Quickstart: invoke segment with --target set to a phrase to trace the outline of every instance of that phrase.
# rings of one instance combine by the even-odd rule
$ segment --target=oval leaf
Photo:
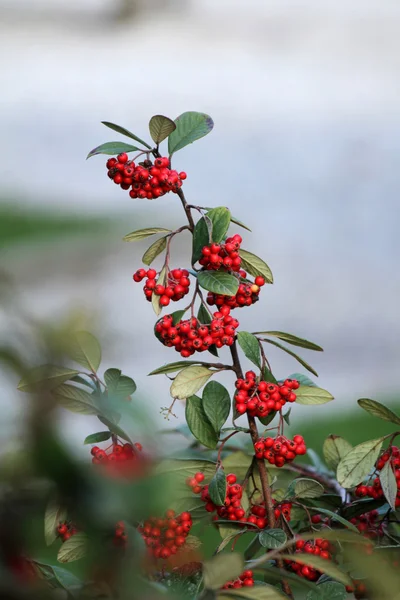
[[[181,360],[183,361],[178,361],[171,363],[165,365],[156,369],[149,373],[149,376],[154,375],[171,373],[179,370],[190,365],[199,365],[199,361],[187,361]]]
[[[383,443],[384,437],[379,439],[371,440],[358,445],[351,450],[340,462],[337,468],[337,479],[339,484],[346,489],[351,488],[362,482],[372,469],[379,455]]]
[[[170,155],[208,134],[213,129],[214,123],[210,116],[203,113],[191,111],[192,112],[186,112],[181,115],[175,120],[176,128],[169,136],[168,141],[168,151]]]
[[[290,560],[301,564],[310,566],[327,575],[345,585],[351,585],[352,579],[335,564],[329,560],[324,559],[319,556],[305,553],[295,553],[297,554],[285,555],[281,555],[281,558],[285,560]]]
[[[202,404],[202,400],[196,396],[191,396],[186,400],[185,415],[187,424],[194,437],[205,446],[212,449],[216,448],[218,441],[218,437],[214,430],[205,413]]]
[[[225,504],[227,484],[225,474],[222,468],[219,468],[212,479],[209,484],[209,495],[212,502],[217,506],[222,506]]]
[[[266,338],[264,338],[261,340],[277,347],[297,360],[303,367],[316,376],[318,376],[318,374],[310,364],[308,363],[301,357],[288,348],[277,342],[273,340]]]
[[[345,600],[348,596],[346,589],[344,585],[340,583],[331,581],[327,581],[322,583],[317,586],[317,590],[311,591],[307,594],[306,600]]]
[[[295,391],[296,395],[296,401],[298,404],[309,405],[321,405],[331,401],[335,398],[331,395],[328,391],[318,387],[314,386],[304,386],[302,385]]]
[[[192,264],[196,263],[200,259],[202,255],[202,248],[207,245],[209,245],[211,241],[212,231],[212,223],[207,214],[196,223],[193,233],[193,237],[192,260]]]
[[[245,250],[240,249],[239,254],[242,260],[241,267],[251,275],[255,276],[253,277],[261,276],[265,279],[266,283],[273,283],[273,276],[271,271],[269,267],[262,259],[255,255]]]
[[[128,234],[123,237],[123,241],[130,242],[135,241],[139,241],[153,235],[161,233],[171,233],[171,230],[157,227],[147,228],[134,231]]]
[[[66,510],[53,502],[50,502],[46,509],[44,521],[44,531],[45,541],[48,546],[52,544],[56,540],[57,536],[57,532],[56,530],[58,525],[63,522],[67,519],[67,514]]]
[[[107,127],[121,134],[131,138],[142,144],[146,147],[150,149],[152,147],[143,140],[125,128],[110,122],[102,121],[102,125],[103,124]],[[139,150],[141,150],[140,147]]]
[[[379,477],[382,488],[386,499],[393,510],[396,510],[397,484],[396,477],[395,477],[391,463],[391,460],[388,460],[380,472]]]
[[[322,507],[308,507],[308,511],[315,511],[316,513],[323,514],[330,517],[331,519],[340,523],[348,529],[353,532],[357,534],[359,533],[357,527],[353,524],[347,520],[336,513],[328,509]]]
[[[240,331],[237,335],[237,339],[239,344],[245,355],[251,362],[261,369],[261,355],[260,350],[259,343],[256,337],[252,334],[248,332],[244,331]]]
[[[99,442],[107,441],[111,436],[111,432],[109,431],[102,431],[104,432],[100,432],[88,435],[85,439],[84,442],[85,445],[92,444],[101,443]]]
[[[162,115],[155,115],[150,119],[149,126],[150,135],[155,143],[158,144],[164,140],[176,129],[176,125],[173,120],[169,118]]]
[[[264,331],[262,332],[255,332],[256,335],[266,335],[276,337],[281,340],[296,346],[315,351],[323,351],[323,348],[314,343],[302,338],[293,335],[288,333],[277,331]]]
[[[120,397],[125,398],[133,394],[136,390],[136,385],[133,379],[120,373],[122,372],[118,369],[112,368],[107,370],[104,374],[104,379],[107,386],[109,395],[116,397]]]
[[[121,142],[115,141],[102,144],[96,147],[91,151],[87,154],[87,159],[96,155],[102,154],[105,155],[117,155],[124,152],[127,153],[134,151],[141,150],[138,147],[128,144]]]
[[[340,461],[352,450],[353,446],[343,438],[339,436],[334,435],[330,435],[324,442],[323,447],[323,453],[325,461],[328,467],[335,471]]]
[[[229,415],[231,402],[229,394],[225,387],[216,381],[211,381],[204,387],[202,402],[204,411],[218,436],[222,427],[226,421]]]
[[[221,588],[226,582],[238,578],[245,568],[243,558],[239,553],[225,553],[215,555],[213,558],[203,563],[203,567],[204,585],[206,589],[217,590]]]
[[[241,221],[231,215],[231,222],[245,229],[250,232],[251,232],[251,229]]]
[[[287,542],[287,537],[285,533],[282,529],[266,529],[261,531],[259,535],[259,540],[261,544],[264,548],[270,549],[274,549],[278,548],[283,545]]]
[[[87,536],[83,533],[77,533],[73,535],[67,541],[63,543],[59,550],[57,557],[59,562],[64,563],[71,562],[82,558],[86,555],[87,545]]]
[[[397,425],[400,425],[400,418],[392,411],[388,408],[382,404],[376,401],[369,399],[363,398],[358,400],[358,404],[366,411],[372,415],[381,419],[388,421]]]
[[[150,266],[156,257],[164,251],[167,245],[168,235],[155,241],[146,251],[143,255],[142,260],[143,263]]]
[[[73,369],[55,366],[53,365],[43,365],[30,370],[20,381],[17,387],[17,389],[23,392],[49,391],[54,389],[65,382],[78,375],[79,372]]]
[[[171,386],[170,391],[172,397],[180,399],[186,399],[195,394],[208,380],[213,375],[213,371],[203,366],[191,366],[182,370],[175,378]]]
[[[90,333],[86,331],[80,331],[71,335],[69,340],[67,343],[67,352],[71,359],[93,372],[96,372],[101,362],[101,348],[97,339]]]
[[[324,492],[324,487],[318,482],[312,479],[304,478],[300,478],[295,480],[294,493],[299,498],[315,498],[321,496]]]
[[[204,289],[220,295],[234,296],[237,292],[239,284],[239,280],[234,276],[222,271],[200,271],[197,276],[199,285]]]
[[[207,212],[207,217],[211,220],[212,224],[212,242],[218,243],[222,241],[225,237],[230,225],[231,219],[231,215],[229,209],[225,207],[217,207]]]
[[[100,412],[94,403],[94,399],[92,395],[81,389],[71,385],[64,384],[52,391],[52,396],[59,405],[71,412],[88,415],[95,415]]]

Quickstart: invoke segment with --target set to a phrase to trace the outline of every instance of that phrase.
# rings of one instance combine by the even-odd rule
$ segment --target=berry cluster
[[[369,512],[358,516],[351,519],[350,522],[355,525],[360,533],[364,536],[370,539],[375,539],[384,535],[382,523],[377,521],[379,514],[377,510],[373,510]]]
[[[188,294],[190,285],[189,272],[185,269],[175,269],[169,272],[167,278],[166,285],[157,284],[156,280],[157,276],[157,272],[153,269],[146,270],[144,269],[138,269],[133,276],[133,280],[136,282],[140,282],[147,276],[143,290],[146,298],[150,303],[153,294],[160,296],[160,302],[161,306],[168,306],[171,301],[178,301]]]
[[[266,519],[267,513],[264,502],[259,503],[261,504],[256,504],[251,507],[250,514],[247,519],[247,522],[255,525],[261,529],[268,525],[268,523]],[[286,521],[291,521],[291,515],[292,503],[287,501],[277,504],[275,500],[273,500],[274,506],[274,514],[276,521],[283,515]]]
[[[205,505],[206,512],[218,512],[214,519],[225,518],[234,521],[241,521],[245,520],[246,512],[242,506],[241,501],[243,493],[243,489],[241,485],[237,483],[237,477],[233,474],[227,474],[226,479],[227,485],[225,502],[223,506],[218,506],[213,503],[209,494],[209,485],[200,485],[204,480],[204,474],[199,472],[187,480],[187,485],[192,488],[193,493],[197,494],[201,494],[201,498]]]
[[[100,464],[105,466],[110,474],[114,474],[126,476],[136,474],[140,469],[143,461],[139,459],[143,458],[140,454],[143,450],[141,443],[135,443],[132,447],[132,444],[128,443],[121,444],[117,442],[104,450],[95,445],[91,450],[93,464]]]
[[[172,509],[166,511],[164,518],[153,517],[144,522],[143,526],[138,528],[139,533],[141,534],[151,554],[156,558],[166,560],[172,555],[176,554],[181,547],[185,544],[187,537],[192,527],[192,518],[189,512],[184,512],[177,516]]]
[[[156,158],[153,164],[150,160],[146,160],[142,163],[137,165],[132,161],[130,161],[126,153],[121,153],[115,158],[110,158],[106,164],[109,178],[111,179],[124,190],[130,190],[129,194],[131,198],[138,198],[151,200],[162,196],[171,191],[176,193],[182,185],[187,176],[185,172],[178,173],[177,171],[169,169],[170,163],[168,157],[164,157]]]
[[[300,435],[295,435],[292,441],[282,435],[275,438],[269,437],[265,438],[261,438],[256,442],[254,446],[256,458],[260,459],[263,458],[277,467],[281,467],[295,459],[297,455],[304,455],[306,452],[306,446],[304,442],[304,438]]]
[[[248,413],[250,416],[265,417],[273,411],[280,411],[283,406],[288,402],[293,403],[296,399],[296,395],[293,390],[299,389],[299,382],[296,380],[286,379],[283,384],[261,381],[257,381],[256,375],[252,370],[245,373],[245,379],[238,379],[235,384],[237,390],[235,394],[236,411],[240,414]]]
[[[77,533],[77,530],[75,526],[70,522],[65,521],[58,524],[57,529],[57,533],[59,537],[62,541],[63,542],[67,541],[71,536]]]
[[[330,542],[319,538],[311,541],[299,540],[296,543],[296,548],[295,553],[306,553],[315,555],[327,560],[332,559]],[[320,577],[322,573],[314,568],[303,564],[288,560],[284,562],[298,575],[311,581],[315,581]]]
[[[385,464],[390,460],[397,484],[397,495],[395,503],[395,507],[400,507],[400,450],[398,447],[392,446],[380,456],[376,464],[376,471],[381,471]],[[361,497],[371,497],[375,499],[382,498],[384,495],[379,476],[376,476],[373,480],[371,485],[366,485],[362,484],[358,485],[355,491],[356,496]]]
[[[253,571],[249,570],[245,570],[236,580],[227,582],[221,589],[236,589],[244,587],[250,587],[254,586]]]
[[[202,247],[202,255],[199,262],[206,270],[222,270],[238,272],[240,270],[241,260],[239,255],[239,251],[242,241],[242,237],[238,234],[235,235],[226,239],[225,243],[212,243],[211,245]]]
[[[166,315],[157,322],[155,329],[157,336],[164,345],[168,347],[175,347],[175,350],[180,353],[182,357],[186,358],[192,355],[196,352],[203,352],[213,345],[220,349],[223,346],[229,346],[233,345],[235,332],[239,324],[237,320],[230,316],[230,308],[224,307],[219,311],[214,313],[210,324],[203,324],[195,317],[181,321],[174,325],[172,315]]]
[[[128,537],[125,531],[125,526],[123,521],[119,521],[116,525],[115,533],[114,535],[113,542],[115,546],[125,548],[127,544]]]
[[[265,279],[260,276],[256,277],[254,284],[246,280],[247,272],[241,270],[239,273],[240,277],[245,280],[239,284],[238,290],[235,296],[227,296],[216,294],[209,292],[207,296],[207,302],[210,306],[215,305],[220,308],[223,306],[227,306],[231,309],[246,306],[250,306],[259,300],[260,289],[265,283]]]

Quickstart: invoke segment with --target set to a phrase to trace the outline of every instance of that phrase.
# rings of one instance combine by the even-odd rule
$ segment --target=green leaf
[[[170,229],[161,228],[157,227],[147,228],[134,231],[128,234],[123,237],[123,241],[130,242],[139,241],[153,235],[161,233],[171,233]]]
[[[212,449],[216,448],[218,441],[218,437],[214,430],[205,413],[202,404],[202,399],[195,396],[191,396],[186,400],[185,415],[186,421],[190,430],[195,438],[205,446]]]
[[[265,366],[262,370],[262,377],[263,381],[274,383],[274,384],[278,383],[277,380],[269,369]]]
[[[358,445],[351,450],[340,462],[337,468],[337,480],[340,485],[347,489],[355,486],[362,482],[372,469],[379,455],[384,439],[383,437],[371,440]]]
[[[307,363],[304,359],[292,351],[290,349],[275,341],[267,338],[263,338],[262,341],[266,342],[279,348],[297,360],[303,367],[316,376],[318,376],[317,372],[314,370],[312,366]]]
[[[388,421],[397,425],[400,425],[400,418],[392,411],[388,408],[382,404],[376,401],[369,399],[363,398],[358,400],[359,406],[372,415],[381,419]]]
[[[200,306],[197,316],[198,321],[203,324],[207,324],[211,323],[212,319],[212,318],[209,312],[203,302]]]
[[[251,362],[261,369],[261,355],[260,350],[259,343],[256,337],[252,334],[248,332],[244,331],[240,331],[237,335],[237,339],[239,344],[245,355]]]
[[[168,141],[168,151],[170,155],[208,134],[212,129],[214,125],[213,120],[207,114],[192,111],[183,113],[175,120],[176,128],[169,136]]]
[[[312,507],[309,506],[308,509],[310,511],[314,511],[319,514],[324,514],[329,517],[333,520],[338,522],[351,531],[358,534],[358,530],[355,525],[350,522],[338,514],[328,509],[324,508],[320,506]]]
[[[261,276],[265,279],[266,283],[273,284],[273,276],[271,271],[269,267],[262,259],[255,255],[245,250],[239,249],[239,254],[242,260],[241,267],[251,275],[255,276],[253,277]]]
[[[100,412],[94,403],[94,399],[92,395],[81,389],[71,385],[64,384],[53,390],[51,395],[58,404],[71,412],[88,415],[95,415]]]
[[[109,428],[110,431],[118,437],[132,443],[132,441],[130,438],[122,428],[114,422],[107,417],[103,415],[98,415],[98,419],[105,425]]]
[[[216,549],[215,554],[219,553],[231,542],[242,535],[248,532],[247,528],[238,531],[237,528],[232,528],[221,526],[218,529],[222,538],[222,541]]]
[[[102,121],[102,125],[103,124],[107,127],[121,134],[131,138],[142,144],[146,147],[150,149],[152,147],[140,138],[125,128],[110,122]]]
[[[84,441],[84,445],[93,444],[101,442],[106,441],[111,438],[111,432],[109,431],[104,431],[102,432],[95,433],[87,436]]]
[[[353,447],[348,441],[341,437],[332,434],[325,439],[323,446],[323,453],[325,461],[328,467],[335,471],[340,461],[351,451]]]
[[[307,594],[306,600],[345,600],[348,596],[346,589],[344,585],[340,583],[331,581],[327,581],[322,583],[317,586],[317,590],[311,591]]]
[[[250,228],[241,221],[231,215],[231,222],[245,229],[250,232],[252,231]]]
[[[388,460],[380,472],[379,477],[383,492],[386,499],[393,510],[396,510],[396,505],[397,487],[397,483],[390,460]]]
[[[73,535],[66,541],[62,545],[59,550],[57,557],[58,561],[62,563],[66,563],[81,559],[86,555],[88,538],[85,534],[80,532]]]
[[[136,391],[136,385],[133,379],[127,376],[121,374],[121,370],[114,368],[109,368],[104,374],[104,378],[106,386],[107,386],[109,395],[116,397],[120,397],[124,398],[128,397]]]
[[[214,208],[207,213],[207,217],[211,220],[212,224],[212,242],[216,243],[220,243],[225,237],[230,225],[231,219],[231,215],[229,209],[222,206]]]
[[[67,518],[67,513],[65,509],[61,507],[52,500],[48,505],[45,512],[44,523],[44,533],[46,545],[49,546],[56,540],[57,536],[57,532],[56,530],[59,523],[64,522]]]
[[[261,332],[255,332],[255,335],[266,335],[276,337],[281,340],[296,346],[315,351],[323,351],[323,348],[314,343],[302,338],[293,335],[288,333],[277,331],[263,331]]]
[[[369,545],[371,540],[355,532],[350,527],[347,529],[329,529],[325,528],[312,532],[309,531],[302,534],[297,534],[296,538],[301,539],[308,540],[321,538],[335,542],[340,542],[354,544],[356,545],[361,544]],[[337,517],[340,515],[333,514]]]
[[[17,389],[23,392],[48,391],[52,390],[77,375],[80,372],[73,369],[50,365],[42,365],[31,370],[22,378],[18,384]]]
[[[283,545],[287,542],[287,537],[285,533],[282,529],[265,529],[259,533],[259,540],[261,544],[264,548],[270,549],[274,549],[278,548]]]
[[[207,368],[202,366],[191,366],[182,370],[175,378],[171,386],[170,392],[172,397],[180,399],[185,399],[196,394],[197,391],[203,387],[203,386],[213,374],[214,372]]]
[[[99,145],[89,152],[86,159],[100,154],[107,155],[117,155],[124,152],[127,153],[135,151],[140,150],[138,147],[118,141],[109,142]]]
[[[50,565],[55,578],[62,588],[68,592],[71,595],[76,598],[80,598],[80,589],[83,585],[82,581],[75,575],[62,567]]]
[[[84,331],[79,331],[71,335],[67,343],[67,352],[71,359],[86,368],[95,373],[100,365],[101,359],[101,348],[99,342],[91,333]]]
[[[296,401],[298,404],[309,405],[321,405],[333,400],[333,396],[326,390],[315,386],[306,386],[300,385],[300,387],[295,391],[296,395]]]
[[[284,419],[288,426],[290,426],[290,414],[292,409],[290,407],[286,413],[282,415],[283,419]]]
[[[226,478],[223,468],[219,468],[212,479],[209,484],[209,493],[211,501],[217,506],[223,506],[225,502],[227,485]]]
[[[317,387],[317,386],[307,375],[300,373],[294,373],[289,376],[289,379],[294,379],[298,381],[300,385],[315,387]]]
[[[203,567],[204,585],[206,589],[217,590],[221,588],[226,583],[239,577],[245,568],[243,558],[239,553],[225,553],[215,555],[212,559],[208,560],[203,563]]]
[[[246,587],[235,589],[224,590],[217,594],[217,600],[247,599],[248,600],[287,600],[288,596],[284,594],[277,588],[271,585],[256,585],[252,587]]]
[[[220,295],[234,296],[237,292],[239,284],[238,278],[223,271],[213,271],[200,271],[197,276],[199,285],[204,289]]]
[[[202,254],[202,248],[210,244],[212,233],[212,222],[207,214],[198,221],[195,226],[193,233],[192,261],[193,265],[201,258]]]
[[[157,316],[159,316],[162,310],[162,307],[160,303],[160,298],[162,298],[153,292],[151,299],[151,303],[154,311]],[[157,285],[161,285],[165,286],[167,278],[167,273],[165,264],[163,268],[161,271],[157,280]]]
[[[188,361],[183,360],[174,362],[165,365],[156,369],[149,373],[149,376],[161,374],[165,374],[177,371],[181,369],[190,365],[199,365],[199,361]]]
[[[229,393],[223,385],[215,381],[211,381],[204,387],[202,402],[204,411],[218,436],[222,427],[226,421],[229,415],[231,402]]]
[[[275,417],[277,413],[277,411],[273,411],[270,413],[265,417],[258,417],[258,418],[262,424],[266,427],[267,426],[272,422]]]
[[[162,253],[165,249],[167,245],[168,235],[157,240],[147,249],[142,258],[142,262],[147,265],[150,266],[157,256]]]
[[[282,560],[290,560],[305,565],[310,566],[327,575],[345,585],[351,585],[352,581],[349,576],[345,573],[335,564],[329,560],[324,559],[319,556],[306,553],[295,553],[297,554],[285,555],[281,555]]]
[[[306,478],[300,478],[295,480],[294,490],[296,497],[301,498],[316,498],[320,496],[324,493],[324,487],[318,482],[312,479]]]
[[[174,121],[169,118],[162,115],[155,115],[150,119],[149,124],[149,128],[150,134],[153,140],[157,145],[167,138],[176,128]]]

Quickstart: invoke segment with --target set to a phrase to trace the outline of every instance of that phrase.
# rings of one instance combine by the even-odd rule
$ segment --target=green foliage
[[[209,494],[212,502],[217,506],[223,506],[225,502],[227,485],[226,478],[225,474],[222,468],[218,468],[214,476],[209,484]]]
[[[244,562],[242,556],[237,553],[231,553],[229,554],[218,554],[208,561],[205,561],[203,567],[204,585],[206,589],[217,590],[223,586],[227,581],[236,579],[244,570]]]
[[[238,279],[234,276],[222,271],[202,271],[197,274],[197,279],[200,286],[204,289],[220,295],[234,296],[238,290],[239,284]]]
[[[384,438],[377,439],[368,441],[358,445],[345,455],[339,463],[337,469],[337,481],[345,488],[351,488],[362,482],[369,473],[376,461],[378,457],[383,444]]]
[[[152,139],[157,145],[167,138],[176,128],[176,124],[170,119],[162,115],[155,115],[150,120],[149,125],[149,129]]]
[[[215,381],[210,381],[204,388],[202,398],[203,410],[218,436],[221,429],[225,423],[229,415],[231,403],[229,394],[225,387]]]
[[[240,347],[247,358],[254,364],[261,369],[261,354],[259,344],[257,338],[252,334],[248,332],[244,331],[240,331],[237,335],[237,339]]]
[[[144,146],[150,149],[152,147],[151,146],[147,144],[147,143],[137,136],[125,128],[107,121],[102,121],[102,124],[111,129],[125,136],[135,140]]]
[[[280,547],[284,545],[287,541],[287,537],[285,533],[282,529],[266,529],[261,531],[258,537],[261,544],[264,548],[271,549],[275,549]]]
[[[139,150],[139,148],[135,146],[121,142],[116,141],[114,142],[110,142],[102,144],[98,146],[91,150],[87,156],[87,159],[96,155],[100,154],[111,155],[115,155],[123,152],[127,153]]]
[[[262,259],[255,255],[245,250],[239,249],[239,254],[242,260],[241,267],[251,275],[255,276],[261,276],[265,279],[266,283],[273,284],[273,276],[271,271],[269,267]]]
[[[137,230],[128,234],[124,235],[123,241],[130,242],[135,241],[139,241],[153,235],[161,233],[171,233],[171,230],[163,228],[157,227],[151,227],[153,228],[148,228]]]
[[[192,111],[190,112],[186,112],[179,116],[175,121],[176,129],[169,134],[168,143],[168,152],[171,155],[179,150],[210,133],[214,125],[213,121],[210,116],[202,113]]]
[[[196,396],[187,397],[185,415],[186,421],[191,432],[198,441],[207,447],[214,448],[217,446],[218,436],[208,418],[203,408],[202,399]]]

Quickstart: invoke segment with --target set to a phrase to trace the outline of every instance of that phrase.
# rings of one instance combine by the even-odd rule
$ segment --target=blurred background
[[[325,434],[335,432],[361,442],[377,422],[356,408],[356,398],[367,396],[398,405],[398,365],[400,360],[398,196],[400,188],[398,161],[400,146],[400,39],[400,4],[395,0],[297,0],[218,0],[29,0],[0,0],[1,95],[0,99],[1,161],[0,217],[3,306],[0,319],[3,343],[16,345],[32,366],[40,359],[36,341],[20,314],[55,325],[74,323],[93,332],[102,342],[105,368],[118,367],[137,381],[139,398],[144,400],[158,426],[174,427],[182,422],[184,406],[175,406],[177,418],[165,423],[159,409],[170,404],[168,379],[145,376],[155,367],[179,358],[152,337],[154,315],[141,290],[131,279],[148,244],[123,244],[121,236],[139,227],[153,226],[177,227],[184,222],[181,205],[173,193],[155,202],[134,201],[106,178],[105,156],[84,161],[89,150],[101,143],[122,138],[100,125],[101,119],[118,123],[146,138],[149,117],[160,112],[172,118],[189,109],[210,113],[216,124],[210,136],[176,154],[174,167],[189,172],[183,190],[191,203],[207,206],[226,205],[254,231],[244,235],[244,247],[264,257],[274,272],[275,285],[263,289],[262,300],[250,311],[239,312],[243,329],[278,329],[309,338],[325,348],[324,354],[301,353],[320,373],[319,383],[337,398],[325,407],[296,407],[296,429],[306,433],[317,449]],[[27,399],[16,391],[17,377],[5,369],[1,375],[2,447],[12,444]],[[70,444],[80,445],[84,436],[98,427],[92,417],[77,418],[62,414],[60,423]],[[274,349],[269,356],[275,373],[282,376],[301,370],[291,358]],[[176,247],[176,266],[182,266],[189,239],[183,237]],[[350,412],[356,411],[358,425],[350,424]]]

